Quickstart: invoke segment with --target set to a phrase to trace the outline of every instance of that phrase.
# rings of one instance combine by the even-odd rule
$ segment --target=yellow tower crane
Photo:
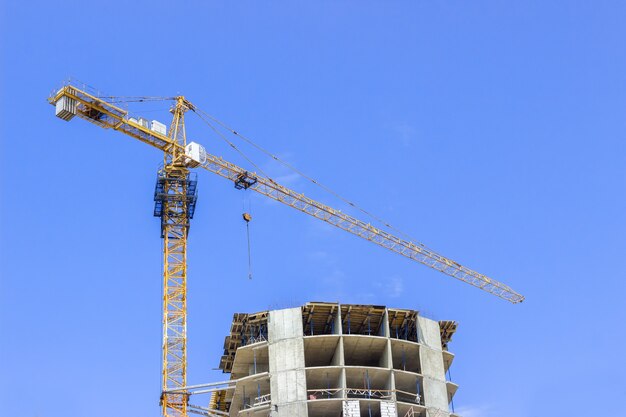
[[[252,173],[219,157],[209,154],[197,143],[187,143],[185,131],[185,113],[192,110],[202,118],[203,113],[182,96],[174,97],[173,116],[169,131],[163,126],[148,123],[146,119],[130,117],[127,111],[116,105],[121,99],[110,96],[103,96],[87,87],[76,83],[68,83],[48,97],[48,102],[56,107],[56,116],[67,121],[77,116],[101,127],[116,130],[164,152],[164,166],[159,170],[155,192],[155,216],[161,217],[161,236],[163,240],[163,311],[162,382],[161,406],[163,415],[169,417],[186,417],[189,412],[186,375],[187,277],[187,238],[190,222],[195,210],[197,180],[190,168],[201,168],[232,181],[237,189],[250,189],[392,251],[513,303],[521,303],[525,298],[506,285],[468,268],[429,249],[424,245],[406,240],[287,188],[266,177]],[[145,101],[150,98],[142,98],[137,101]]]

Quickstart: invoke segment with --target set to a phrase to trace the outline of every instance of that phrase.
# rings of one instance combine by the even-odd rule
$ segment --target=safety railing
[[[311,389],[307,390],[307,396],[308,400],[314,400],[336,398],[342,398],[383,399],[387,400],[392,398],[394,393],[397,401],[412,403],[418,405],[424,405],[422,396],[418,393],[414,393],[397,389],[393,390],[358,388],[346,388],[343,396],[336,396],[344,389],[340,388],[329,388],[327,389],[321,388],[319,389]]]
[[[257,407],[259,407],[270,404],[271,400],[271,394],[266,394],[262,395],[252,398],[247,398],[247,402],[244,398],[243,404],[243,408],[246,409]],[[249,401],[252,400],[254,401]]]
[[[421,395],[418,393],[413,393],[397,389],[395,391],[396,395],[396,399],[397,401],[408,402],[414,403],[419,405],[423,405]]]
[[[307,396],[308,400],[326,399],[333,398],[336,394],[342,390],[341,388],[335,388],[331,389],[311,389],[307,390]]]
[[[365,388],[346,388],[346,397],[349,398],[379,399],[388,399],[392,398],[392,390],[369,389]]]

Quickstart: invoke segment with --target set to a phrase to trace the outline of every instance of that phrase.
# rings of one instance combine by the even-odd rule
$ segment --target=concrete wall
[[[307,416],[307,400],[302,319],[301,308],[297,308],[270,311],[268,321],[268,344],[270,381],[272,396],[272,410],[276,410],[272,416],[283,417]]]
[[[428,319],[418,315],[417,320],[417,327],[419,342],[433,349],[441,351],[442,349],[440,331],[439,323],[436,321]]]
[[[439,323],[435,321],[418,316],[417,325],[422,348],[420,349],[421,369],[423,377],[424,400],[427,407],[432,407],[448,412],[448,396],[445,381],[445,374],[441,344]]]

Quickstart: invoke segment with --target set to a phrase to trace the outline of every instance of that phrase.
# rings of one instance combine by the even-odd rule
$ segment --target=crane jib
[[[268,178],[261,177],[223,159],[207,153],[206,162],[198,166],[232,181],[238,189],[250,189],[385,248],[513,303],[523,302],[524,297],[506,285],[470,269],[431,250],[422,245],[404,240],[374,226],[332,208],[285,187]],[[128,112],[96,96],[69,84],[59,90],[49,98],[49,102],[57,107],[57,116],[68,121],[75,115],[104,128],[112,128],[170,154],[184,154],[185,150],[179,143],[165,135],[154,131],[128,118]],[[188,101],[188,106],[193,107]]]
[[[236,183],[242,175],[255,177],[256,183],[250,189],[326,222],[379,245],[385,248],[488,292],[513,303],[523,302],[524,297],[516,292],[506,285],[461,265],[424,247],[402,239],[390,234],[371,225],[309,198],[303,195],[278,184],[274,180],[250,174],[245,170],[216,156],[207,154],[207,162],[201,167]]]

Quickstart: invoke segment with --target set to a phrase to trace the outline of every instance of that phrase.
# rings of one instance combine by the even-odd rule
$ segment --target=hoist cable
[[[251,252],[250,234],[249,225],[249,221],[246,221],[247,240],[248,260],[248,278],[252,280],[252,271]]]

